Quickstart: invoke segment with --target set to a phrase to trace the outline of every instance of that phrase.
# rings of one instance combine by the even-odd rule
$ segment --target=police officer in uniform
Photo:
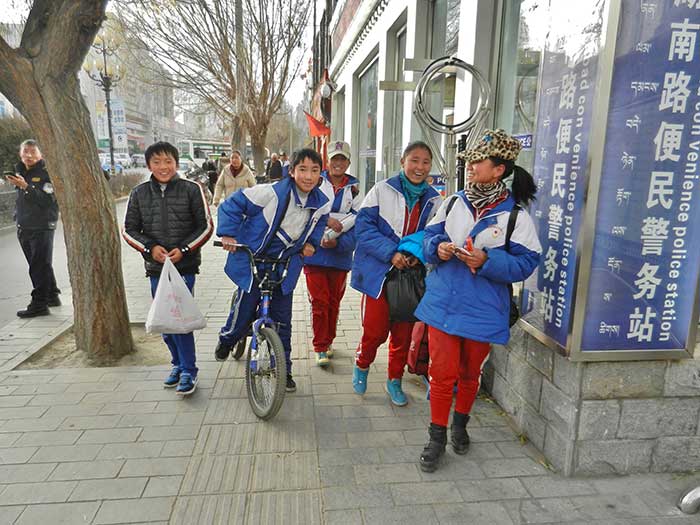
[[[58,217],[58,207],[53,188],[38,144],[33,140],[25,140],[20,147],[20,156],[21,162],[16,165],[14,176],[8,175],[7,180],[16,187],[16,205],[15,216],[19,241],[29,265],[29,272],[33,287],[30,303],[26,309],[18,311],[17,315],[21,318],[35,317],[49,314],[48,306],[60,306],[59,294],[52,266],[53,240]]]

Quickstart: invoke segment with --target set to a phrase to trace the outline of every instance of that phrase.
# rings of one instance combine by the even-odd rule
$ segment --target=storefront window
[[[392,105],[392,123],[388,140],[388,167],[389,173],[385,174],[389,176],[399,171],[400,167],[400,160],[404,144],[402,139],[404,94],[404,91],[395,91],[390,94]],[[406,32],[404,27],[396,34],[396,49],[394,69],[395,73],[394,77],[396,81],[404,81],[403,61],[405,57],[406,41]]]
[[[363,185],[364,193],[368,192],[376,182],[376,150],[378,75],[378,61],[376,60],[359,75],[359,97],[357,121],[358,125],[358,154],[359,158],[357,175]]]
[[[534,164],[534,156],[532,148],[534,131],[540,57],[544,44],[549,16],[546,3],[536,0],[518,0],[505,3],[498,83],[496,95],[496,126],[520,137],[524,147],[518,159],[518,164],[531,172]]]
[[[331,140],[344,140],[345,109],[345,95],[344,91],[333,94],[333,104],[331,124]]]

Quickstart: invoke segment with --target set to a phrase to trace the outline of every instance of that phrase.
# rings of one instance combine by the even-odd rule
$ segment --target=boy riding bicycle
[[[297,389],[291,371],[291,324],[293,292],[302,268],[302,257],[312,256],[320,242],[327,222],[332,200],[327,191],[320,186],[321,158],[313,149],[302,149],[294,153],[290,166],[290,176],[272,184],[264,184],[238,191],[221,204],[218,213],[217,235],[221,238],[224,250],[230,252],[225,267],[226,274],[238,286],[226,324],[221,329],[215,355],[218,361],[226,360],[234,345],[246,335],[257,310],[260,298],[260,290],[254,281],[248,258],[244,253],[236,252],[236,243],[245,244],[254,252],[255,256],[282,259],[290,258],[287,276],[281,284],[278,293],[272,297],[269,314],[279,325],[278,332],[284,347],[288,372],[286,390],[291,393]]]

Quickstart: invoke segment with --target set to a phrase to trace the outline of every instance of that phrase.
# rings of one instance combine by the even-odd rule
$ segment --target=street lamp
[[[114,176],[115,172],[114,147],[110,93],[116,83],[123,79],[124,75],[123,69],[120,64],[116,72],[107,61],[107,57],[115,54],[117,47],[103,37],[98,36],[92,46],[97,52],[102,55],[102,60],[93,61],[92,65],[86,62],[83,67],[84,70],[88,75],[105,92],[105,100],[107,111],[107,118],[109,141],[110,165],[111,175]]]

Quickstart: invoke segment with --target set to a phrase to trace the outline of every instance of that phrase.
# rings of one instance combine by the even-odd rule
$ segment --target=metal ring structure
[[[421,123],[434,131],[445,134],[454,134],[462,132],[478,125],[484,120],[484,113],[488,113],[488,105],[490,97],[490,86],[481,72],[474,66],[456,57],[446,56],[437,59],[430,63],[423,73],[416,86],[414,94],[414,112]],[[432,80],[434,75],[447,67],[453,67],[463,69],[471,74],[476,82],[479,92],[479,99],[476,110],[464,121],[453,124],[446,124],[430,115],[424,104],[425,93],[428,83]]]

